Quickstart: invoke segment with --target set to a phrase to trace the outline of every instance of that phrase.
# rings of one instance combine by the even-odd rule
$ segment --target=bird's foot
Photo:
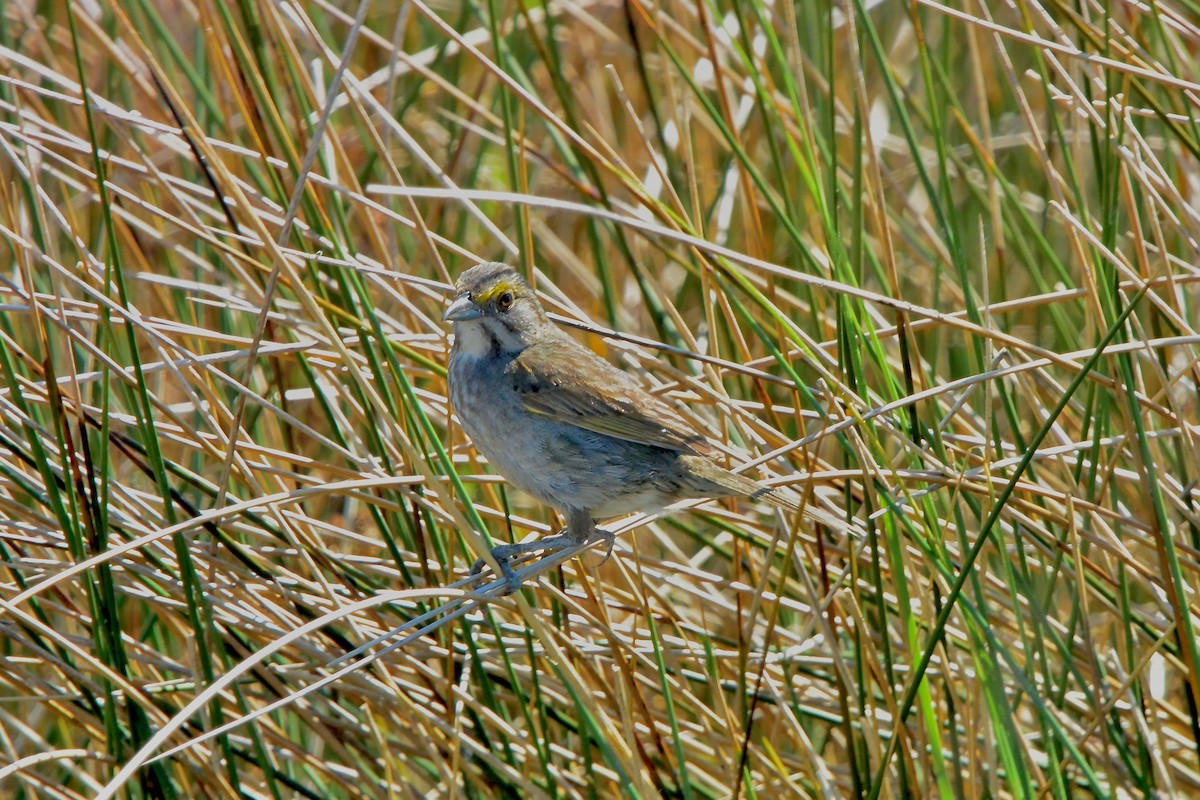
[[[579,543],[564,533],[535,540],[499,545],[491,549],[491,556],[499,566],[506,585],[505,594],[513,594],[521,588],[521,582],[509,562],[513,559],[529,553],[540,552],[557,552]],[[479,574],[486,565],[485,559],[479,558],[472,567],[471,575]]]
[[[603,557],[596,566],[597,568],[602,566],[608,562],[612,555],[615,543],[615,534],[609,531],[597,528],[593,530],[589,541],[603,540],[605,549]]]
[[[568,533],[562,533],[527,542],[522,542],[499,545],[491,549],[491,555],[499,567],[506,586],[505,594],[513,594],[521,588],[521,581],[511,566],[510,561],[526,554],[538,552],[549,554],[581,545],[591,541],[602,539],[606,542],[606,552],[600,563],[602,566],[611,556],[615,538],[611,532],[593,529],[590,536],[584,541]],[[488,563],[481,558],[476,560],[471,569],[471,576],[478,575]]]

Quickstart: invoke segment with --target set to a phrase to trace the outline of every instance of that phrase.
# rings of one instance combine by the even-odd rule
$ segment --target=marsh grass
[[[510,3],[36,2],[17,0],[0,6],[0,786],[6,797],[971,797],[1182,796],[1200,793],[1197,613],[1200,342],[1198,316],[1200,17],[1194,3],[846,3]],[[553,532],[555,516],[495,479],[456,426],[446,400],[447,330],[439,319],[454,274],[481,259],[510,260],[534,281],[557,319],[696,421],[737,465],[804,498],[803,518],[776,517],[755,504],[706,502],[659,519],[622,522],[613,559],[575,553],[525,564],[526,590],[509,598],[467,572],[489,543]]]

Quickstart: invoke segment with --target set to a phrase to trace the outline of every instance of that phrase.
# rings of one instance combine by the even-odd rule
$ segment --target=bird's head
[[[462,273],[457,281],[455,298],[443,315],[443,320],[453,322],[458,346],[462,351],[476,356],[521,351],[535,340],[540,331],[550,324],[533,291],[513,267],[497,262],[480,263]]]

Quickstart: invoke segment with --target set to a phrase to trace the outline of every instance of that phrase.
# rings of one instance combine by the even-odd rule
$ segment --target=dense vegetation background
[[[617,0],[328,3],[324,0],[10,0],[0,6],[0,788],[6,797],[1126,797],[1200,794],[1199,518],[1200,11],[1192,1],[955,3]],[[544,534],[559,521],[491,475],[456,426],[446,400],[447,328],[439,321],[453,275],[480,259],[512,261],[534,281],[557,318],[679,408],[757,479],[787,484],[806,502],[802,520],[750,503],[705,503],[659,520],[623,522],[614,558],[571,554],[526,565],[527,590],[508,598],[466,573],[488,542]],[[347,653],[398,626],[394,650]]]

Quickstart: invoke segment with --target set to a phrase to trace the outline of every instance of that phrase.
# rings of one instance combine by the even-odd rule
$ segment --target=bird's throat
[[[488,358],[493,359],[505,354],[516,354],[523,350],[526,344],[514,329],[505,324],[504,320],[494,317],[462,322],[455,325],[455,346],[461,356],[476,359]]]

